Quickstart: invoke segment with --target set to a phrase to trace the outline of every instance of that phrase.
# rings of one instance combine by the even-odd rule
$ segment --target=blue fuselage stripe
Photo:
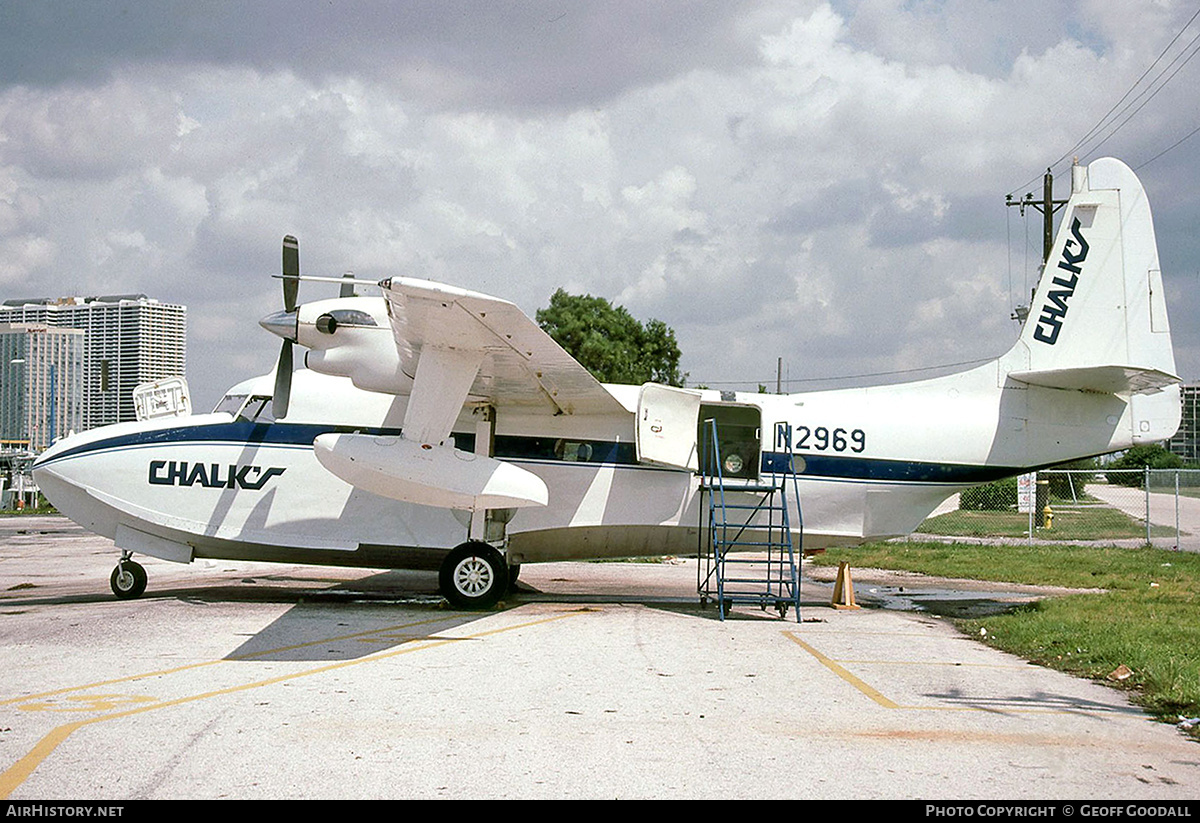
[[[400,430],[313,424],[234,422],[170,428],[125,434],[100,439],[71,448],[35,464],[39,468],[90,453],[164,445],[228,444],[237,446],[310,447],[317,436],[327,433],[354,432],[398,437]],[[1022,469],[1015,467],[936,463],[836,455],[805,454],[796,456],[799,478],[892,483],[913,483],[963,486],[988,482],[1019,473]],[[564,461],[545,451],[554,439],[536,437],[498,436],[495,457],[502,459],[556,463],[571,462],[580,465],[639,465],[631,444],[605,441],[585,441],[593,445],[591,460],[585,461]],[[791,474],[789,454],[780,452],[763,452],[760,467],[764,474]],[[459,448],[471,448],[471,435],[457,435]]]
[[[798,473],[802,477],[816,477],[898,483],[928,483],[954,485],[974,485],[990,482],[1020,473],[1022,469],[1015,467],[957,464],[948,464],[835,455],[798,454],[794,457],[798,466],[802,459],[804,465]],[[767,474],[790,474],[788,453],[765,452],[762,457],[762,473]]]

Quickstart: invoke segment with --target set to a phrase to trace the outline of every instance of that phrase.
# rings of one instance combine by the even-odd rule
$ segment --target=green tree
[[[1115,471],[1108,476],[1109,482],[1128,486],[1143,487],[1144,474],[1140,475],[1127,472],[1118,472],[1114,470],[1144,470],[1147,466],[1151,469],[1175,469],[1183,466],[1183,460],[1160,444],[1136,445],[1126,451],[1121,457],[1111,462],[1107,468]]]
[[[644,325],[630,315],[624,307],[614,306],[606,299],[589,295],[572,295],[559,288],[552,297],[548,308],[537,310],[536,321],[553,339],[602,382],[634,384],[654,382],[681,387],[687,375],[679,371],[680,352],[673,330],[660,320],[652,319]]]

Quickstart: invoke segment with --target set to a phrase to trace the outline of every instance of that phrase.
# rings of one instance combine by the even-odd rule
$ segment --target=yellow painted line
[[[83,694],[67,697],[65,702],[43,701],[17,704],[17,708],[23,711],[74,712],[88,712],[92,713],[110,711],[117,709],[124,705],[141,703],[145,704],[158,702],[155,697],[123,694]]]
[[[958,712],[1002,712],[1028,714],[1056,714],[1072,711],[1079,711],[1081,707],[1048,708],[1040,707],[1025,707],[1006,702],[985,706],[947,706],[937,705],[927,706],[898,704],[850,672],[838,663],[820,652],[790,631],[783,631],[783,635],[804,649],[830,670],[884,708],[921,711]],[[991,667],[985,664],[927,663],[908,661],[902,665],[976,666],[983,668]],[[861,665],[895,665],[900,661],[873,661],[855,660],[846,662]],[[996,665],[992,668],[1026,668],[1021,666]],[[974,702],[984,703],[982,698]]]
[[[374,636],[385,637],[389,640],[395,640],[391,633],[410,628],[448,620],[447,615],[436,618],[411,622],[373,630],[332,637],[238,655],[165,669],[101,681],[84,685],[68,687],[19,697],[0,700],[0,706],[21,703],[71,692],[87,690],[120,683],[133,682],[143,679],[171,674],[230,662],[241,661],[299,649],[347,640],[355,640]],[[424,635],[413,635],[411,639],[422,639]]]
[[[228,695],[371,662],[376,662],[417,651],[424,651],[465,640],[481,638],[548,623],[584,613],[579,611],[573,611],[513,625],[479,632],[461,637],[431,638],[422,645],[409,646],[356,659],[327,664],[311,669],[186,697],[170,700],[69,723],[53,729],[38,742],[31,751],[0,775],[0,799],[7,799],[50,754],[75,731],[90,725],[216,697]]]
[[[797,635],[790,631],[784,631],[783,635],[804,649],[835,674],[856,688],[865,695],[883,707],[892,709],[901,708],[900,706],[854,675],[840,665],[800,639]]]
[[[71,733],[85,725],[89,721],[82,721],[58,726],[40,740],[29,753],[0,775],[0,799],[7,799],[10,795],[33,771],[44,759],[50,755],[59,744],[66,740]]]

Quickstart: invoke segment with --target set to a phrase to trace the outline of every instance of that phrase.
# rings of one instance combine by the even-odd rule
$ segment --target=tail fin
[[[1153,224],[1145,191],[1133,171],[1117,159],[1105,158],[1072,170],[1072,189],[1052,251],[1033,299],[1030,314],[1009,359],[1011,379],[1034,385],[1117,394],[1145,394],[1178,383],[1170,335]]]

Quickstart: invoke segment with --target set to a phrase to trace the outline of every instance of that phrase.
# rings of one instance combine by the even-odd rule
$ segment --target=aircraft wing
[[[465,401],[474,400],[501,407],[519,407],[526,413],[583,415],[629,413],[594,377],[513,303],[499,298],[430,281],[407,278],[394,278],[383,283],[392,328],[404,372],[414,377],[414,384],[404,423],[405,437],[434,444],[446,439]]]

